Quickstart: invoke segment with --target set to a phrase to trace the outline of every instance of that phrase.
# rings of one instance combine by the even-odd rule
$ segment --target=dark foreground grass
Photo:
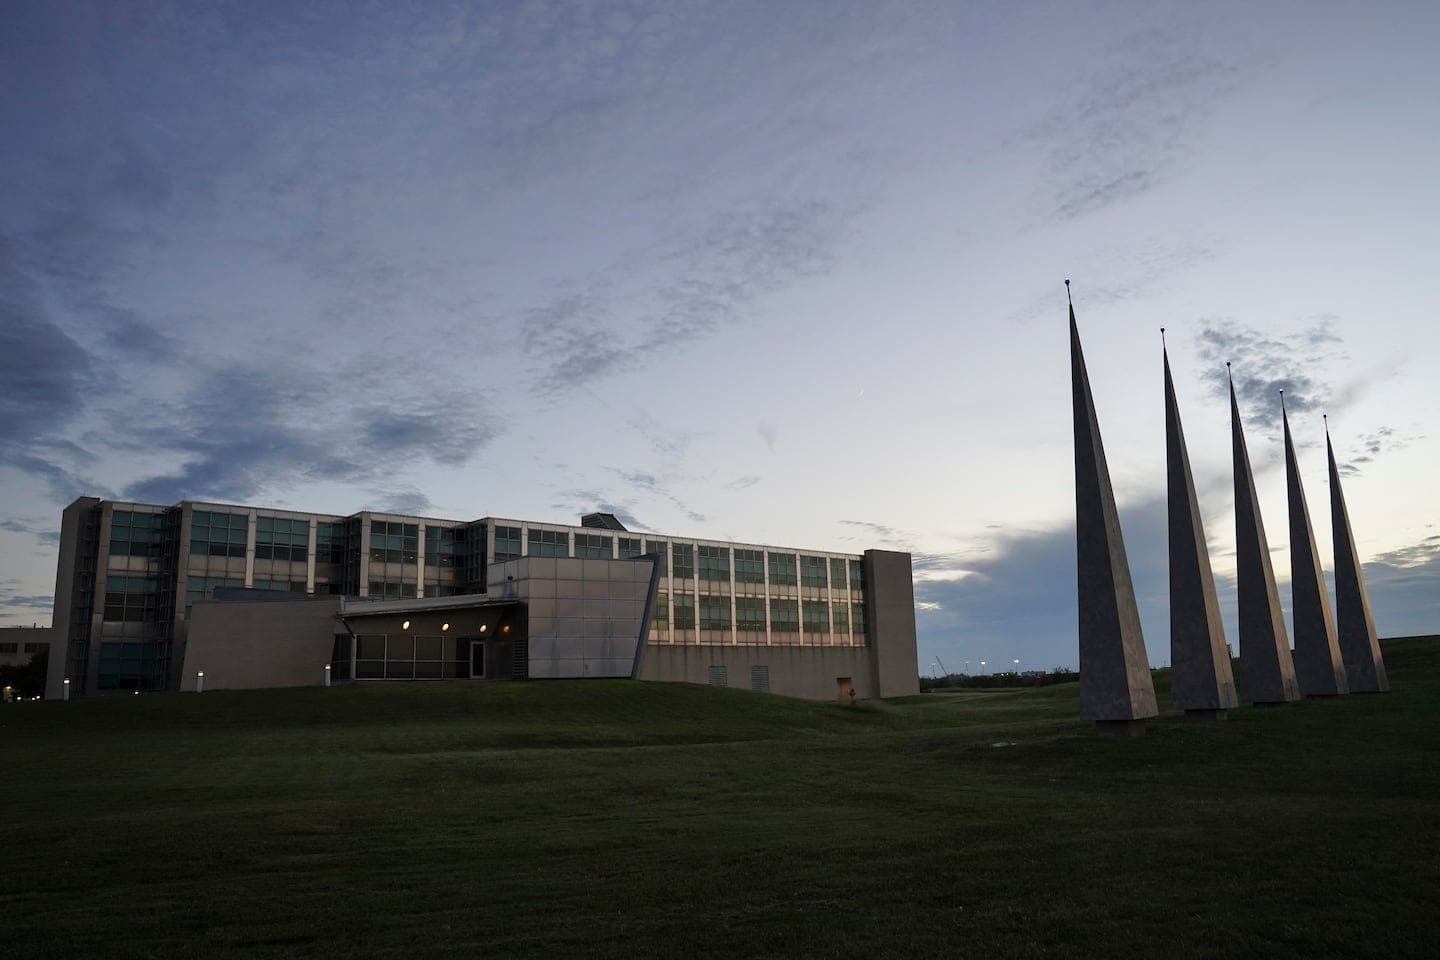
[[[1430,957],[1439,941],[1440,637],[1387,643],[1394,693],[1234,711],[1227,723],[1195,723],[1167,713],[1142,740],[1106,741],[1077,719],[1077,688],[943,694],[847,707],[701,687],[620,682],[410,685],[136,697],[13,706],[0,711],[0,809],[8,819],[0,868],[0,950],[17,957],[316,957],[485,956],[888,957],[893,956]]]

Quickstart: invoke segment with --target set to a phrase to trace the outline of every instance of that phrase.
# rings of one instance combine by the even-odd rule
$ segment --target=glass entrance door
[[[470,679],[485,679],[485,644],[483,640],[473,640],[470,646]]]

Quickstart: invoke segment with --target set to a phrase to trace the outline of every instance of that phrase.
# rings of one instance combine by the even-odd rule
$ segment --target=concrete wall
[[[70,636],[78,625],[72,624],[76,567],[79,557],[81,524],[86,514],[101,503],[97,497],[79,497],[62,511],[61,530],[52,619],[54,636],[48,663],[45,695],[47,699],[60,699],[63,695],[63,681],[66,675]],[[79,687],[83,678],[72,678],[72,686]]]
[[[646,646],[639,679],[671,682],[710,683],[711,667],[724,666],[729,687],[751,689],[752,666],[768,667],[769,692],[814,700],[849,700],[844,680],[854,687],[857,698],[871,699],[881,695],[877,686],[873,652],[871,647],[679,645],[651,643]]]
[[[197,671],[205,672],[204,690],[239,689],[317,685],[323,683],[324,667],[330,661],[341,598],[327,596],[305,599],[238,601],[203,601],[193,605],[181,679],[180,690],[195,691]]]
[[[867,634],[875,654],[875,685],[881,697],[909,696],[919,694],[917,645],[911,555],[903,552],[866,550],[863,561],[866,584],[866,612]]]
[[[533,679],[562,678],[630,677],[646,620],[646,611],[652,588],[653,561],[642,558],[624,560],[526,557],[490,567],[491,596],[513,597],[524,602],[528,609],[528,676]]]

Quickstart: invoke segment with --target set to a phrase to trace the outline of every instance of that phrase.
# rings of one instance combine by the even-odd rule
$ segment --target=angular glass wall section
[[[345,593],[345,568],[347,556],[347,524],[343,521],[317,521],[315,527],[315,593],[321,595],[338,595]]]
[[[466,530],[462,527],[449,528],[427,523],[425,527],[424,569],[425,595],[429,597],[453,596],[461,593],[460,578],[466,544]]]
[[[162,509],[158,511],[112,509],[106,568],[103,586],[97,683],[98,689],[164,689],[166,685],[172,629],[178,522],[169,516],[177,511]],[[244,544],[242,527],[241,554],[243,559]]]
[[[457,589],[460,594],[477,594],[486,592],[488,571],[487,550],[487,525],[483,523],[472,523],[456,529]],[[513,530],[518,551],[519,528],[503,528],[496,526],[497,550],[501,541],[499,535],[502,529]]]

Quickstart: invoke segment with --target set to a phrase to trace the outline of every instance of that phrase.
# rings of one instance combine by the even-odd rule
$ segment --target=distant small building
[[[34,656],[49,650],[54,631],[51,627],[23,626],[0,627],[0,666],[22,666],[30,662]]]
[[[391,680],[465,680],[627,677],[740,686],[814,699],[899,696],[919,692],[910,554],[873,550],[854,555],[632,532],[611,514],[586,514],[580,526],[492,518],[462,521],[368,512],[342,516],[189,501],[167,506],[79,498],[63,511],[54,618],[59,653],[51,658],[46,693],[56,697],[68,677],[72,696],[114,691],[196,689],[202,670],[204,690]]]

